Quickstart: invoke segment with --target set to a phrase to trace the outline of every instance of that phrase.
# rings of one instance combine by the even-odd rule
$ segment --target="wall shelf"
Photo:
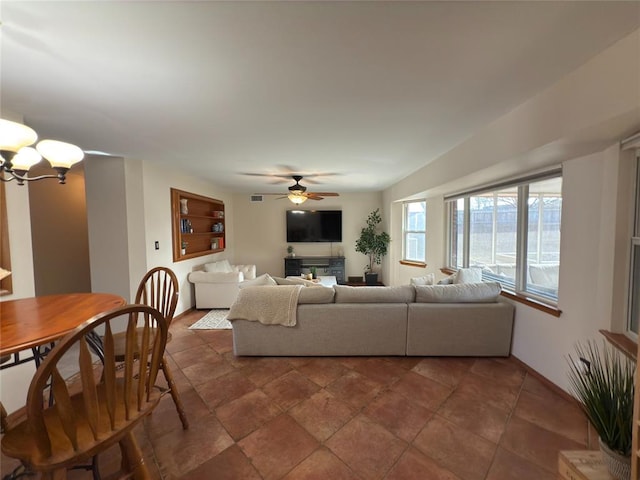
[[[201,256],[224,251],[226,244],[226,231],[224,202],[211,198],[171,188],[172,225],[173,249],[173,261],[180,261]],[[182,243],[186,242],[186,248],[183,254]],[[186,205],[187,213],[183,213]]]

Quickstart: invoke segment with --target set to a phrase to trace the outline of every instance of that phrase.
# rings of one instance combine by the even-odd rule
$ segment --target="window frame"
[[[403,202],[402,227],[402,259],[400,263],[421,266],[426,266],[427,244],[427,204],[426,199]],[[422,204],[424,211],[424,230],[414,229],[409,229],[408,226],[409,221],[408,220],[409,206],[413,204]],[[408,241],[409,235],[418,235],[422,234],[424,238],[424,247],[423,258],[422,260],[418,259],[408,258]]]
[[[629,254],[627,296],[625,320],[625,334],[638,343],[639,331],[632,330],[632,322],[633,306],[640,302],[640,285],[636,285],[636,280],[634,277],[634,267],[638,250],[637,248],[640,244],[640,150],[636,150],[635,167],[636,171],[634,176],[635,180],[634,189],[633,222],[629,246]],[[638,328],[640,331],[640,324]]]
[[[517,187],[516,248],[515,274],[513,280],[508,279],[506,284],[499,276],[483,273],[483,280],[498,281],[503,285],[503,290],[510,296],[528,299],[545,306],[557,309],[558,301],[558,288],[554,295],[541,294],[528,289],[528,283],[526,274],[528,266],[529,206],[529,186],[538,182],[556,179],[562,180],[562,168],[558,166],[548,170],[510,180],[475,188],[467,191],[445,196],[446,208],[446,217],[447,247],[446,256],[447,270],[455,271],[459,268],[469,268],[471,245],[471,229],[470,198],[479,194],[496,193],[504,189]],[[453,240],[457,233],[457,224],[453,225],[453,220],[458,216],[457,205],[460,200],[464,200],[463,215],[462,250],[463,258],[462,262],[458,261],[458,265],[453,265],[454,255],[453,250],[459,240]],[[562,186],[559,193],[562,200]],[[560,229],[562,222],[562,217],[560,213]]]

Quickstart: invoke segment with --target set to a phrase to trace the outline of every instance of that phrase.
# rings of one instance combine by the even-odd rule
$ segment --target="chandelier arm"
[[[42,175],[34,177],[27,177],[26,174],[19,174],[15,170],[8,172],[3,173],[7,173],[12,176],[8,179],[3,176],[0,176],[0,180],[7,182],[14,180],[17,180],[18,184],[22,186],[24,182],[36,181],[51,178],[58,179],[60,184],[66,184],[66,169],[64,172],[60,171],[56,174],[52,174]],[[61,168],[60,170],[65,170]]]

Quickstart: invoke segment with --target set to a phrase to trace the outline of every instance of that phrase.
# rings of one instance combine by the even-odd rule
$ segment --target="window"
[[[426,201],[418,201],[416,202],[408,202],[403,205],[403,256],[404,260],[414,262],[426,262]]]
[[[629,280],[628,327],[628,331],[635,336],[638,335],[640,327],[640,156],[637,157],[636,164],[636,183],[635,206],[635,219],[631,242],[630,271]]]
[[[465,267],[482,269],[483,280],[500,282],[506,290],[525,294],[547,303],[555,303],[557,298],[560,257],[560,233],[562,200],[561,189],[562,185],[561,170],[553,171],[459,195],[446,198],[448,204],[448,236],[449,240],[448,263],[449,268],[457,269]]]

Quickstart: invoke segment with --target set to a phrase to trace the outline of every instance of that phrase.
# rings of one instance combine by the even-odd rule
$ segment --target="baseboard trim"
[[[546,387],[554,393],[558,395],[568,401],[573,403],[581,408],[580,403],[569,393],[541,374],[524,362],[515,356],[516,355],[511,354],[511,358],[514,360],[532,376],[542,383]]]
[[[196,310],[195,306],[192,306],[192,307],[177,315],[173,317],[173,321],[177,320],[195,311],[197,311]]]

